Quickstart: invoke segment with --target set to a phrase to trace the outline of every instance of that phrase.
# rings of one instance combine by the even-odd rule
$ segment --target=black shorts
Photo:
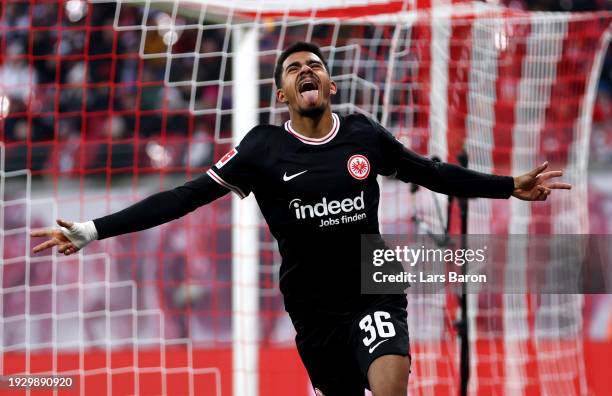
[[[391,354],[406,356],[410,356],[406,306],[406,297],[402,295],[391,295],[382,297],[353,313],[331,313],[318,311],[314,313],[291,312],[290,315],[297,332],[296,341],[298,351],[314,387],[319,389],[326,396],[363,396],[364,389],[369,387],[367,376],[369,366],[378,357]]]

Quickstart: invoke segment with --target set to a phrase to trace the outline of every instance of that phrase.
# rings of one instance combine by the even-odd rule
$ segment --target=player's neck
[[[303,116],[296,112],[290,112],[291,126],[293,130],[302,135],[311,138],[320,138],[326,136],[331,130],[333,126],[333,121],[331,109],[329,106],[323,113],[315,117]]]

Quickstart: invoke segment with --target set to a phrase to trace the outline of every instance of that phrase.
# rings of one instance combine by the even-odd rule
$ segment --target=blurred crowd
[[[115,14],[114,4],[88,5],[84,2],[73,1],[84,6],[79,17],[60,2],[3,2],[3,16],[0,21],[4,56],[0,68],[2,108],[2,140],[9,143],[31,141],[31,154],[26,146],[18,144],[7,149],[8,169],[28,168],[42,171],[46,166],[55,165],[55,171],[104,168],[109,161],[112,168],[139,166],[168,166],[173,158],[178,166],[208,164],[211,151],[197,145],[198,140],[206,141],[206,132],[210,132],[210,120],[192,119],[187,111],[190,88],[164,87],[165,60],[141,61],[139,53],[141,39],[139,31],[132,30],[116,33],[112,27]],[[182,161],[186,156],[184,144],[162,152],[146,138],[163,135],[171,140],[173,136],[189,138],[196,143],[190,164]],[[138,25],[142,16],[142,9],[125,6],[121,16],[121,24]],[[165,46],[154,31],[145,41],[144,51],[165,52]],[[217,50],[221,39],[211,32],[203,42],[203,50]],[[216,86],[201,90],[198,97],[205,101],[217,96]],[[215,67],[201,67],[198,78],[209,78]],[[145,140],[141,146],[133,144],[134,135]],[[113,140],[112,150],[106,145],[95,144]],[[53,142],[60,152],[53,152],[53,146],[45,142]]]

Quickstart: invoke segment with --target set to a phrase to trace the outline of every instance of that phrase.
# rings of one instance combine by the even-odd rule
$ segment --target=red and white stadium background
[[[92,244],[78,256],[30,255],[29,229],[50,225],[56,217],[84,220],[103,215],[204,172],[255,122],[281,123],[288,115],[273,100],[272,66],[280,50],[295,40],[314,40],[323,47],[340,90],[333,107],[339,113],[359,111],[378,117],[401,141],[419,153],[452,162],[463,148],[468,152],[471,168],[494,173],[522,173],[545,159],[566,171],[565,178],[576,186],[571,194],[552,197],[548,204],[478,200],[470,202],[470,233],[590,233],[598,216],[590,215],[587,170],[596,84],[610,36],[611,13],[531,13],[460,1],[234,1],[230,9],[222,1],[0,1],[0,104],[2,237],[1,374],[48,373],[76,376],[77,385],[61,394],[157,394],[252,395],[307,395],[309,384],[292,342],[293,333],[277,289],[278,251],[250,201],[239,205],[228,196],[171,224],[149,231]],[[608,369],[612,348],[612,303],[607,296],[479,295],[470,297],[471,389],[472,394],[608,394],[612,384]],[[414,360],[410,388],[412,394],[453,394],[458,392],[458,339],[453,324],[458,306],[454,295],[410,296],[409,317]],[[412,233],[420,230],[411,219],[416,216],[435,233],[444,223],[434,202],[446,209],[446,199],[423,190],[410,194],[409,187],[383,181],[381,219],[385,232]],[[509,261],[526,255],[519,248],[507,256]]]

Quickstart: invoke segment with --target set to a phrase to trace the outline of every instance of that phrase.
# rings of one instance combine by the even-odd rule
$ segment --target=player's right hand
[[[32,252],[37,253],[56,246],[58,247],[58,252],[68,256],[79,251],[80,249],[93,240],[97,239],[97,232],[92,222],[80,223],[58,219],[57,224],[62,228],[51,228],[34,230],[29,234],[33,237],[46,237],[50,239],[34,247]]]

